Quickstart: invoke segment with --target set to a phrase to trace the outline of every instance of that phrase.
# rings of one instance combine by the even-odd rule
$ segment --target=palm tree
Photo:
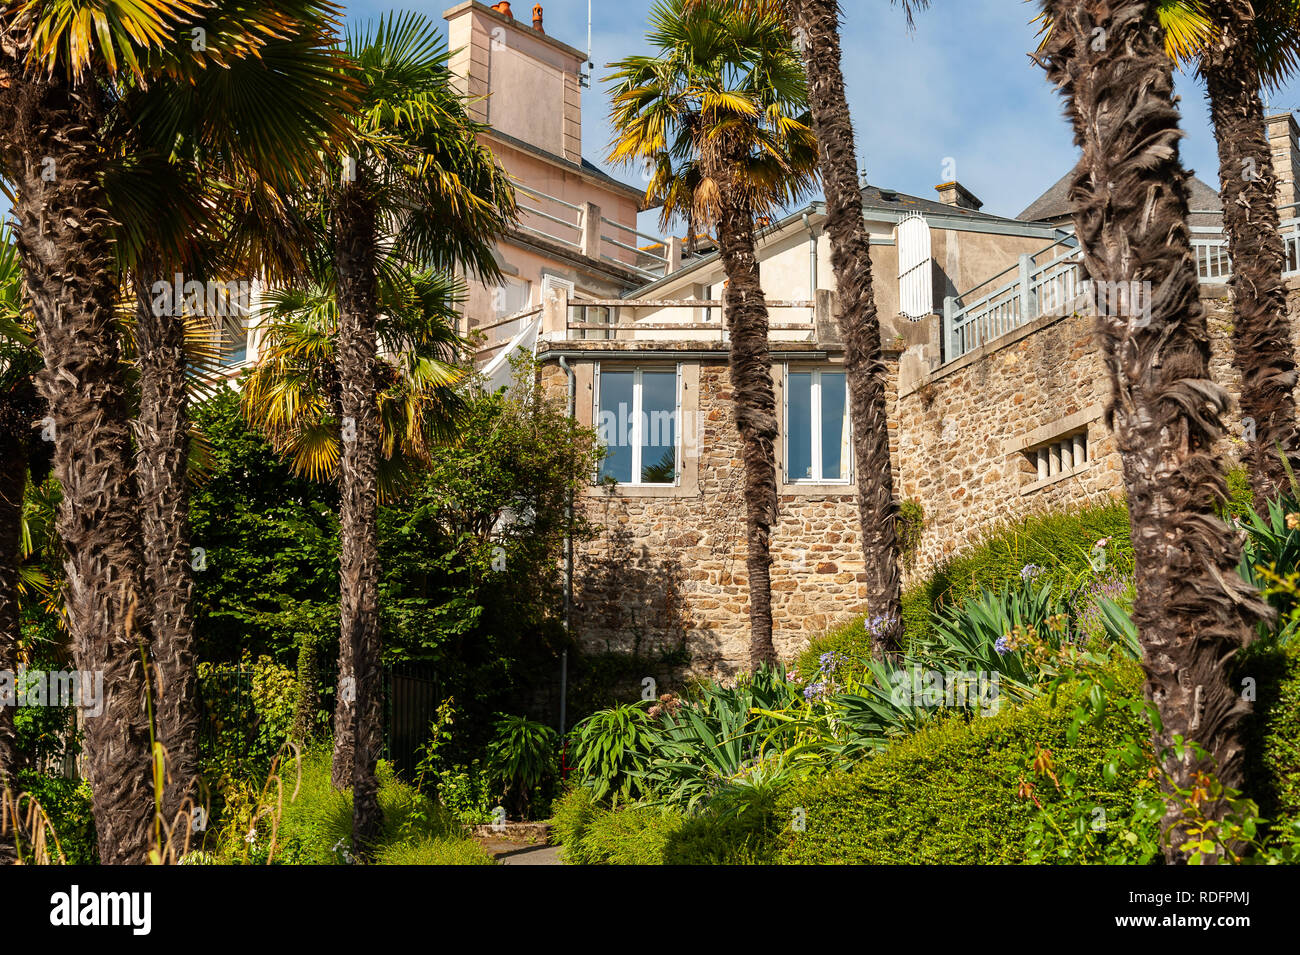
[[[804,76],[778,3],[740,4],[718,0],[663,0],[651,12],[648,40],[658,55],[630,57],[614,64],[613,144],[611,162],[647,162],[653,169],[646,201],[661,205],[664,228],[676,217],[717,229],[720,253],[728,281],[724,304],[730,336],[729,365],[737,426],[742,439],[745,482],[751,666],[775,662],[770,581],[770,539],[778,508],[775,449],[777,421],[768,334],[768,314],[755,251],[755,219],[806,194],[816,173],[816,142],[808,123]]]
[[[355,105],[333,49],[336,7],[320,0],[269,0],[250,9],[232,0],[221,0],[192,25],[232,43],[247,45],[251,54],[230,59],[222,70],[203,69],[179,83],[161,83],[130,90],[117,114],[119,122],[110,132],[123,157],[109,180],[111,210],[119,222],[118,257],[134,307],[133,325],[139,370],[138,452],[136,457],[146,578],[152,602],[153,656],[158,675],[157,734],[168,759],[163,818],[175,820],[187,801],[197,802],[199,716],[194,658],[192,549],[188,528],[188,391],[210,389],[221,358],[216,348],[188,349],[201,325],[243,325],[241,316],[186,316],[170,294],[177,274],[187,281],[259,275],[282,279],[305,268],[295,243],[304,243],[306,232],[287,205],[286,195],[316,173],[316,157],[345,135],[348,111]]]
[[[1290,485],[1286,469],[1300,464],[1300,430],[1297,426],[1294,390],[1297,372],[1283,278],[1284,258],[1273,165],[1260,90],[1262,85],[1278,86],[1295,69],[1300,40],[1300,4],[1293,0],[1204,0],[1203,8],[1209,24],[1207,43],[1199,58],[1199,69],[1205,79],[1219,155],[1224,225],[1232,264],[1234,364],[1241,376],[1240,404],[1243,420],[1255,423],[1248,451],[1252,487],[1258,500],[1271,499]]]
[[[1187,224],[1189,176],[1180,162],[1178,113],[1173,96],[1172,62],[1163,52],[1164,33],[1151,0],[1044,0],[1055,24],[1042,58],[1049,79],[1064,93],[1081,155],[1070,190],[1087,275],[1096,283],[1148,283],[1150,315],[1104,314],[1097,319],[1098,334],[1113,391],[1109,412],[1123,462],[1137,568],[1134,616],[1141,635],[1147,687],[1162,722],[1154,737],[1169,786],[1191,791],[1196,773],[1213,770],[1227,787],[1241,780],[1240,720],[1248,709],[1229,681],[1225,668],[1265,609],[1235,571],[1240,544],[1215,511],[1226,492],[1215,446],[1226,394],[1209,379],[1207,330]],[[1180,857],[1177,801],[1169,800],[1170,860]],[[1178,739],[1200,743],[1207,756],[1174,745]]]
[[[162,0],[125,4],[111,0],[76,4],[78,16],[61,0],[7,5],[0,17],[0,173],[14,188],[15,232],[44,366],[38,381],[55,434],[54,467],[64,494],[58,530],[67,552],[65,604],[78,668],[103,675],[106,702],[101,716],[86,720],[84,743],[101,859],[106,864],[144,862],[155,836],[145,658],[151,640],[127,406],[114,313],[117,292],[112,243],[114,228],[103,183],[109,156],[99,138],[112,103],[111,86],[124,73],[143,79],[145,63],[175,37],[191,6],[183,0]]]
[[[1284,256],[1276,198],[1276,181],[1260,92],[1262,86],[1278,87],[1295,71],[1300,40],[1300,3],[1295,0],[1157,0],[1157,14],[1165,33],[1165,52],[1179,64],[1194,64],[1205,80],[1219,154],[1224,226],[1234,270],[1229,281],[1234,301],[1234,365],[1241,376],[1240,404],[1249,450],[1251,485],[1258,500],[1271,498],[1288,486],[1286,467],[1300,465],[1300,430],[1297,426],[1294,392],[1297,370],[1286,306]],[[1051,34],[1051,16],[1043,15],[1045,40]]]
[[[838,0],[787,0],[807,73],[813,127],[820,145],[821,173],[827,205],[826,230],[832,244],[832,260],[839,297],[838,323],[845,346],[845,365],[850,394],[859,511],[869,608],[887,623],[873,639],[878,655],[901,649],[902,623],[900,564],[885,392],[886,369],[881,358],[881,336],[874,295],[869,242],[862,206],[854,132],[845,90],[839,36],[840,12]],[[902,0],[909,25],[915,8],[928,7],[928,0]]]
[[[378,287],[376,401],[380,432],[377,477],[380,500],[392,500],[401,494],[429,460],[433,444],[453,437],[462,402],[455,388],[463,373],[453,364],[463,343],[453,331],[465,290],[455,280],[440,272],[417,273],[383,268]],[[264,295],[258,321],[261,340],[258,363],[243,378],[242,405],[247,421],[264,434],[297,475],[319,482],[338,481],[342,444],[339,424],[341,395],[338,366],[339,313],[334,290],[321,284],[273,289]]]
[[[346,50],[360,84],[360,114],[348,149],[315,199],[323,209],[338,317],[337,353],[341,450],[339,461],[341,512],[339,693],[336,700],[333,781],[337,787],[353,784],[354,844],[360,856],[374,844],[380,824],[375,768],[381,746],[378,589],[377,503],[380,442],[378,344],[380,273],[385,262],[418,270],[463,268],[467,273],[489,281],[499,275],[492,244],[515,218],[514,192],[506,175],[477,137],[479,131],[452,83],[447,49],[428,19],[415,14],[395,14],[347,35]]]

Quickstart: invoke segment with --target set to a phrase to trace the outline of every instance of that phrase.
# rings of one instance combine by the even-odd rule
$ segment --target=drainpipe
[[[563,625],[566,637],[570,634],[573,578],[573,547],[572,530],[574,515],[573,495],[570,487],[567,497],[566,508],[566,529],[564,541],[565,561],[565,572],[563,606]],[[567,774],[565,759],[567,748],[566,728],[567,716],[567,673],[568,649],[567,642],[562,652],[561,679],[560,722],[562,775]],[[576,374],[562,354],[557,361],[567,377],[567,410],[570,420],[575,419],[576,403]]]

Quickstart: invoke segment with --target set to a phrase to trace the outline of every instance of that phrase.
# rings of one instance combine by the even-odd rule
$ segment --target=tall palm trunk
[[[136,277],[136,330],[140,375],[140,399],[136,472],[141,504],[140,518],[145,559],[145,574],[153,609],[152,626],[156,681],[156,736],[166,751],[167,775],[163,803],[163,817],[171,824],[189,800],[197,801],[199,764],[198,730],[199,724],[192,606],[193,581],[188,518],[188,424],[183,316],[154,306],[154,297],[143,278]]]
[[[338,357],[343,423],[343,439],[340,465],[341,527],[340,582],[340,702],[345,694],[354,698],[350,714],[352,766],[354,849],[363,857],[376,843],[382,821],[377,795],[376,765],[381,746],[380,632],[378,610],[377,468],[379,433],[375,364],[377,360],[376,210],[359,171],[357,181],[344,185],[336,210],[339,334]],[[333,771],[335,786],[339,785],[343,770],[337,743]]]
[[[750,663],[753,668],[776,662],[771,601],[771,530],[778,517],[778,502],[775,453],[777,422],[769,343],[769,320],[755,252],[753,215],[743,202],[734,201],[739,189],[722,186],[724,201],[717,220],[720,252],[728,280],[724,304],[730,337],[729,366],[736,420],[742,441],[747,538],[746,562],[750,603]]]
[[[1209,343],[1187,223],[1189,176],[1178,157],[1179,116],[1173,97],[1173,82],[1154,3],[1136,0],[1048,0],[1056,22],[1044,59],[1049,78],[1063,90],[1082,155],[1069,190],[1087,272],[1094,283],[1140,283],[1150,310],[1100,308],[1096,329],[1113,390],[1108,412],[1122,458],[1136,562],[1135,618],[1141,637],[1147,691],[1163,722],[1154,739],[1171,786],[1193,790],[1197,771],[1213,771],[1228,787],[1240,784],[1242,764],[1241,720],[1248,708],[1229,681],[1225,667],[1264,608],[1235,572],[1241,546],[1214,510],[1226,492],[1220,461],[1213,452],[1227,398],[1209,378]],[[1171,799],[1166,821],[1172,827],[1167,859],[1181,859],[1178,805]],[[1206,760],[1172,751],[1175,736],[1199,743],[1209,753]],[[1222,814],[1222,805],[1206,807],[1211,814]]]
[[[1244,423],[1255,427],[1246,429],[1252,488],[1258,501],[1269,499],[1289,486],[1284,460],[1294,465],[1300,458],[1300,434],[1297,430],[1294,390],[1297,374],[1283,276],[1284,252],[1276,203],[1276,181],[1260,92],[1260,77],[1253,49],[1259,40],[1251,0],[1215,0],[1209,10],[1216,25],[1217,43],[1201,58],[1219,152],[1224,224],[1234,270],[1229,283],[1234,299],[1234,364],[1241,376],[1240,405]]]
[[[832,244],[832,261],[839,297],[838,323],[845,346],[845,364],[849,389],[860,525],[869,611],[886,622],[873,639],[877,655],[901,649],[901,591],[899,551],[885,392],[886,369],[881,356],[881,336],[874,297],[869,245],[858,181],[854,133],[844,86],[839,35],[839,5],[837,0],[793,0],[794,20],[801,32],[813,123],[820,148],[820,164],[828,213],[826,229]]]
[[[101,861],[106,864],[146,862],[154,816],[145,662],[149,645],[149,607],[146,601],[137,494],[114,308],[117,286],[111,243],[112,226],[100,182],[104,163],[94,138],[101,122],[94,83],[71,88],[56,77],[48,80],[17,79],[13,68],[0,101],[0,134],[5,150],[6,177],[15,184],[16,238],[45,365],[37,380],[55,427],[54,469],[64,494],[57,527],[66,550],[65,604],[78,669],[103,678],[103,712],[84,714],[84,748]]]

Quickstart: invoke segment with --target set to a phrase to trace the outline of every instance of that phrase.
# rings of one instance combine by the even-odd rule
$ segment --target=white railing
[[[944,299],[944,362],[951,361],[1044,315],[1066,313],[1087,290],[1076,238],[1071,234],[1036,254],[1020,256],[1019,262],[964,294]],[[1193,226],[1191,243],[1200,284],[1224,284],[1231,278],[1232,269],[1227,240],[1218,228]],[[1300,218],[1289,218],[1280,223],[1285,256],[1283,273],[1286,278],[1300,276]],[[1192,215],[1220,214],[1194,209]]]
[[[601,259],[627,268],[651,280],[665,277],[673,268],[670,242],[658,237],[647,234],[602,216],[599,220],[601,224]],[[605,226],[622,238],[605,233]],[[647,240],[648,244],[638,244],[639,239]]]
[[[583,207],[540,192],[516,186],[516,192],[519,198],[519,230],[579,252],[582,252],[585,220]]]

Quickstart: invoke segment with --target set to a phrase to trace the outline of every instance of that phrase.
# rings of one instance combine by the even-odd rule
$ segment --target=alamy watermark
[[[249,281],[186,280],[182,274],[176,273],[171,280],[158,280],[151,287],[153,313],[159,316],[194,315],[192,316],[243,318],[250,314],[253,289],[253,283]]]
[[[32,670],[20,667],[17,671],[0,670],[0,706],[15,707],[78,707],[88,718],[102,715],[104,704],[103,671],[52,671]]]

